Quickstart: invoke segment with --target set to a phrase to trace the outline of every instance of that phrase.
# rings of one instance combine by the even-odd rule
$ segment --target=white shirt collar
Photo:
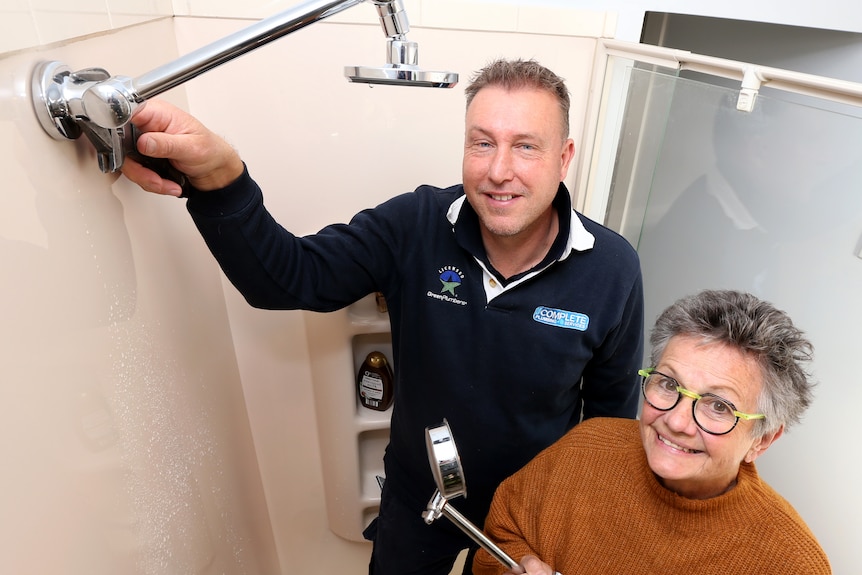
[[[595,242],[595,238],[590,232],[586,230],[576,212],[572,209],[570,224],[569,234],[565,250],[559,260],[565,260],[572,251],[585,251],[593,248]],[[454,227],[466,199],[466,195],[462,195],[451,204],[447,212],[447,219]]]

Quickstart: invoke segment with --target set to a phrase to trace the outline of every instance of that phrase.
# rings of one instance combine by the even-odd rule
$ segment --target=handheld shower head
[[[509,569],[510,573],[524,573],[523,568],[493,542],[477,527],[449,504],[449,499],[460,496],[467,497],[465,481],[460,458],[448,422],[445,418],[442,423],[436,426],[426,428],[426,448],[429,461],[437,487],[422,516],[425,521],[429,525],[441,516],[445,516],[493,557]]]

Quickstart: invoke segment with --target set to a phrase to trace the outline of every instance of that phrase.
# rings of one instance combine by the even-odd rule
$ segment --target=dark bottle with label
[[[384,411],[389,408],[393,400],[394,375],[387,359],[383,353],[375,351],[370,353],[360,367],[357,376],[357,391],[360,402],[366,408],[379,411]]]

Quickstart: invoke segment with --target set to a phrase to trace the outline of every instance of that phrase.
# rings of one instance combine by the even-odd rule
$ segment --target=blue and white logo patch
[[[574,329],[580,331],[586,331],[589,323],[589,317],[582,313],[575,312],[539,306],[535,310],[533,314],[533,320],[544,324],[567,329]]]
[[[455,266],[448,265],[438,270],[438,277],[442,287],[439,293],[435,293],[430,290],[426,292],[427,297],[463,306],[467,306],[467,302],[461,299],[456,295],[456,291],[461,285],[464,279],[464,274]]]

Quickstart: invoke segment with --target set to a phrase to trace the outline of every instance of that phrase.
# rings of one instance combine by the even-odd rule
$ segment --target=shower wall
[[[29,93],[30,71],[37,60],[59,59],[75,70],[96,65],[114,74],[136,76],[250,23],[241,19],[156,17],[152,21],[79,40],[23,49],[0,58],[0,159],[5,183],[0,199],[0,265],[3,269],[3,321],[0,330],[0,378],[3,473],[0,494],[0,556],[5,572],[20,574],[196,573],[273,574],[284,572],[365,573],[371,546],[338,538],[328,529],[303,313],[252,310],[222,277],[179,200],[147,195],[121,177],[101,174],[88,141],[56,141],[43,132],[33,112]],[[383,64],[386,44],[370,5],[353,9],[373,13],[312,26],[225,65],[163,95],[196,114],[238,148],[265,191],[268,206],[285,226],[304,234],[423,183],[446,185],[459,182],[465,85],[471,72],[497,56],[535,57],[567,78],[573,93],[572,136],[580,143],[597,37],[612,33],[612,20],[599,13],[496,10],[493,19],[468,11],[450,17],[425,9],[419,16],[434,27],[415,25],[410,37],[420,44],[420,63],[431,69],[452,69],[462,74],[462,83],[451,91],[348,84],[341,75],[344,64]],[[548,19],[558,34],[541,34]]]
[[[0,559],[5,573],[28,574],[189,573],[278,573],[279,566],[230,333],[218,271],[184,214],[182,204],[142,194],[120,178],[101,174],[87,142],[55,141],[43,132],[34,115],[29,96],[30,69],[38,59],[59,59],[77,68],[96,66],[134,75],[178,56],[171,19],[160,21],[89,40],[8,55],[0,60],[0,161],[4,181],[0,195],[0,250],[2,318],[0,325],[0,452],[3,471],[0,483]],[[179,89],[169,98],[186,106],[185,94]]]

